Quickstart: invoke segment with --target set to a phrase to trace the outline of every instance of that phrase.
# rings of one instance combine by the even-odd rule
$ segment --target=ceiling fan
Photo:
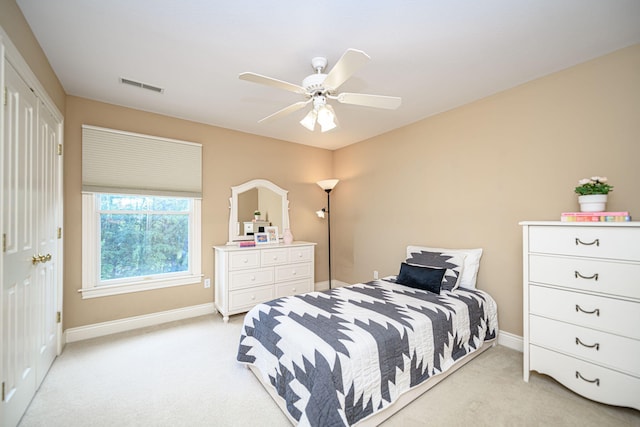
[[[327,65],[327,59],[323,57],[312,57],[311,64],[316,73],[307,76],[302,82],[302,86],[250,72],[245,72],[238,75],[240,79],[279,88],[303,95],[306,99],[288,106],[260,120],[259,123],[271,121],[301,109],[312,103],[312,109],[300,122],[305,128],[314,131],[316,122],[320,124],[322,133],[337,127],[337,120],[332,106],[328,104],[328,100],[337,100],[339,103],[386,109],[397,109],[401,103],[401,98],[397,97],[354,93],[336,93],[337,89],[367,62],[371,59],[365,52],[348,48],[328,74],[322,73]]]

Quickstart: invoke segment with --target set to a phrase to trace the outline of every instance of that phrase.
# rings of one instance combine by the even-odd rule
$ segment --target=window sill
[[[151,280],[124,284],[111,285],[95,287],[88,287],[77,290],[82,294],[82,299],[94,298],[122,294],[145,291],[171,287],[197,284],[201,283],[203,275],[198,274],[175,278]]]

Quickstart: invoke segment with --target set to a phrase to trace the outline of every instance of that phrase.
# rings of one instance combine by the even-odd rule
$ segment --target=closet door
[[[3,163],[2,167],[4,200],[3,207],[3,231],[2,326],[2,363],[4,407],[2,425],[15,426],[35,393],[37,386],[35,333],[37,328],[36,295],[37,289],[39,262],[33,263],[33,258],[38,252],[36,181],[36,131],[37,98],[9,64],[5,62],[6,103],[3,124]]]
[[[57,354],[57,322],[58,292],[57,285],[58,247],[59,201],[61,200],[59,192],[59,157],[58,153],[59,137],[58,123],[41,101],[37,117],[37,140],[34,160],[36,164],[34,202],[36,207],[38,236],[37,241],[37,253],[40,260],[36,267],[35,298],[36,325],[34,337],[36,346],[37,378],[38,386],[42,381]]]

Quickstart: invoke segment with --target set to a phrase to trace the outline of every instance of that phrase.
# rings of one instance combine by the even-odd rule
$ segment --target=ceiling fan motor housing
[[[304,87],[308,94],[312,96],[319,92],[321,93],[325,92],[324,83],[327,74],[319,73],[310,75],[303,80],[302,85]]]
[[[306,90],[308,95],[313,96],[319,94],[323,94],[327,92],[324,86],[324,82],[327,76],[328,75],[323,73],[328,63],[327,59],[324,57],[314,57],[311,61],[311,66],[317,73],[308,76],[303,80],[302,85]]]

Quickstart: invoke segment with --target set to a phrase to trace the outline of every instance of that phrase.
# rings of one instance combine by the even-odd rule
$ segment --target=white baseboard
[[[523,353],[523,338],[519,336],[500,330],[498,337],[498,344],[512,349]]]
[[[214,313],[216,311],[212,302],[204,304],[161,312],[115,320],[106,322],[72,328],[65,330],[65,342],[69,343],[104,336],[112,334],[160,324]]]

